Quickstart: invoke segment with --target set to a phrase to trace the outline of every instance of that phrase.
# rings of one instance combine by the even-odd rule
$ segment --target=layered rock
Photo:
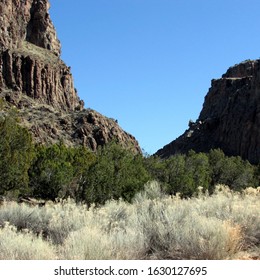
[[[73,79],[70,70],[59,58],[54,55],[49,54],[46,50],[24,41],[19,49],[12,50],[8,49],[0,53],[0,86],[3,93],[5,89],[21,92],[41,103],[45,103],[50,105],[57,109],[68,110],[73,110],[83,108],[83,102],[79,100],[73,84]],[[8,98],[12,98],[10,95]]]
[[[84,102],[80,100],[74,87],[73,78],[69,67],[60,59],[61,47],[60,43],[56,36],[56,32],[48,12],[50,4],[48,0],[0,0],[0,96],[14,106],[18,108],[22,123],[30,129],[35,137],[35,141],[42,143],[54,143],[61,140],[69,145],[83,144],[96,151],[97,146],[105,144],[113,139],[132,149],[136,152],[140,152],[140,148],[135,138],[121,129],[116,122],[92,110],[84,110]]]
[[[38,100],[39,102],[51,105],[55,108],[65,110],[72,110],[82,108],[83,103],[79,99],[73,85],[73,79],[69,69],[59,57],[61,50],[60,42],[57,38],[55,29],[48,13],[49,3],[47,0],[2,0],[0,3],[0,51],[0,89],[8,89],[22,92],[28,96]]]
[[[205,98],[202,110],[197,121],[189,124],[189,128],[178,138],[155,153],[162,157],[168,157],[177,153],[186,153],[192,149],[198,152],[207,152],[211,149],[218,148],[222,149],[227,155],[238,155],[252,163],[259,163],[260,159],[260,60],[246,61],[232,67],[219,79],[213,80],[208,93]]]
[[[61,50],[60,42],[57,38],[55,29],[51,20],[48,12],[50,5],[48,0],[1,0],[0,5],[0,49],[15,49],[19,48],[24,40],[42,48],[49,50],[57,56],[60,54]]]

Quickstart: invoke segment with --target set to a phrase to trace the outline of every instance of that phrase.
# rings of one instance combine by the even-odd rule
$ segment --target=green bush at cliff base
[[[0,118],[0,161],[0,194],[5,195],[8,193],[16,196],[20,194],[28,191],[28,183],[29,179],[28,174],[28,170],[30,166],[34,156],[34,149],[31,134],[24,128],[19,125],[17,116],[15,111],[12,110],[5,114],[3,112]]]
[[[103,204],[110,199],[119,199],[120,197],[127,201],[130,201],[136,193],[142,189],[144,184],[151,178],[144,165],[143,159],[142,155],[137,155],[115,143],[114,141],[101,148],[98,149],[96,161],[86,170],[84,177],[84,182],[82,186],[82,191],[81,198],[88,204],[94,203]]]
[[[83,175],[89,167],[89,166],[95,159],[95,155],[87,149],[83,147],[71,148],[66,147],[63,143],[47,146],[41,145],[36,148],[36,156],[32,165],[29,171],[30,179],[29,185],[33,196],[45,199],[54,200],[57,198],[69,197],[77,198],[80,191],[80,188],[83,183]]]
[[[247,161],[242,160],[239,156],[228,157],[219,149],[212,150],[208,153],[196,153],[192,150],[186,155],[179,154],[163,160],[157,157],[149,157],[144,160],[145,165],[152,178],[161,182],[164,186],[164,188],[168,194],[173,194],[180,193],[182,197],[189,197],[197,193],[199,187],[205,192],[213,193],[216,185],[221,184],[228,185],[233,190],[240,191],[247,187],[257,187],[259,184],[259,168],[251,164]]]

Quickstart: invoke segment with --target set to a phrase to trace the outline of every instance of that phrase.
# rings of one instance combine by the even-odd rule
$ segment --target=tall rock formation
[[[20,92],[39,101],[50,105],[57,109],[68,110],[73,110],[81,105],[78,97],[73,86],[73,80],[69,68],[61,61],[59,57],[61,50],[60,43],[56,36],[56,32],[48,14],[49,4],[48,0],[1,0],[0,5],[0,48],[1,52],[0,57],[0,88]]]
[[[105,144],[114,138],[124,146],[131,147],[135,152],[140,152],[140,148],[134,137],[123,131],[113,119],[107,118],[95,111],[84,109],[84,102],[80,100],[74,87],[73,78],[69,67],[60,59],[61,45],[48,12],[50,5],[48,0],[0,0],[0,97],[18,108],[22,123],[30,129],[35,137],[35,141],[42,143],[54,143],[62,140],[69,145],[84,144],[94,150],[100,145]]]
[[[211,149],[220,148],[228,155],[238,155],[252,163],[260,163],[260,60],[248,60],[232,67],[219,79],[213,80],[208,93],[205,98],[202,110],[197,121],[189,124],[189,128],[178,138],[155,153],[162,157],[167,157],[179,153],[186,153],[192,149],[198,152],[207,152]]]

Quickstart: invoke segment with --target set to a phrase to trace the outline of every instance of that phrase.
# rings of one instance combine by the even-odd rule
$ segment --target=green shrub
[[[19,125],[18,119],[15,111],[10,110],[9,113],[3,114],[0,118],[0,187],[0,194],[5,195],[9,192],[11,192],[17,196],[21,193],[26,193],[28,190],[28,183],[29,179],[28,175],[28,171],[34,155],[34,149],[31,136],[29,132],[24,128]]]
[[[99,204],[103,204],[110,199],[118,199],[121,197],[129,202],[135,194],[142,189],[144,184],[149,180],[149,175],[144,166],[142,156],[134,154],[130,151],[113,142],[112,142],[98,150],[96,161],[89,168],[84,175],[84,180],[82,198],[87,204],[95,203]]]
[[[160,181],[163,184],[165,189],[168,194],[173,194],[180,193],[184,197],[188,197],[193,195],[197,191],[197,187],[200,186],[205,190],[207,190],[209,186],[211,180],[210,175],[210,167],[207,155],[202,153],[191,152],[187,155],[175,155],[169,158],[164,160],[154,157],[145,160],[147,170],[149,171],[153,179]]]
[[[257,186],[259,180],[255,176],[256,168],[247,161],[243,161],[240,157],[229,157],[225,156],[221,150],[217,149],[218,150],[211,150],[208,155],[211,168],[212,176],[211,174],[212,180],[212,186],[219,184],[227,185],[232,189],[237,190],[241,190],[244,188],[251,186]]]
[[[33,195],[39,198],[54,200],[57,198],[62,198],[70,196],[76,198],[80,190],[80,186],[82,183],[83,174],[90,164],[94,159],[93,153],[83,147],[74,148],[66,147],[64,144],[60,143],[49,146],[44,146],[44,145],[37,147],[35,159],[29,171],[30,177],[30,185]]]
[[[256,187],[259,183],[259,170],[248,162],[241,159],[241,157],[227,157],[221,150],[217,149],[218,150],[212,150],[208,153],[195,153],[194,151],[190,151],[187,155],[178,154],[163,160],[157,157],[152,156],[144,159],[144,164],[150,175],[155,180],[157,180],[163,184],[168,194],[174,194],[179,193],[184,197],[190,197],[197,194],[197,189],[199,185],[204,192],[214,193],[214,187],[218,184],[228,185],[231,189],[239,191],[249,186]]]

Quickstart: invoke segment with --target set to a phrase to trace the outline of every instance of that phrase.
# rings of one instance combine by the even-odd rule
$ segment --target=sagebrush
[[[171,196],[164,193],[159,183],[155,182],[146,183],[144,190],[135,196],[131,204],[121,200],[110,200],[102,207],[94,205],[88,207],[69,199],[47,204],[43,207],[25,205],[12,202],[4,202],[0,207],[0,259],[7,259],[232,259],[251,256],[259,259],[260,231],[260,194],[259,189],[250,188],[240,193],[231,191],[226,186],[218,186],[214,194],[210,195],[198,191],[198,195],[189,199],[181,199],[179,195]]]

